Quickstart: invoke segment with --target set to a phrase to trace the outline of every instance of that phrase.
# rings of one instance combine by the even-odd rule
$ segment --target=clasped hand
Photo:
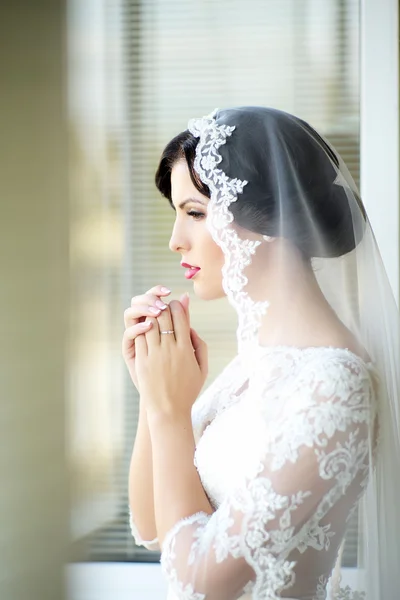
[[[205,343],[190,326],[188,316],[180,301],[173,300],[161,313],[158,317],[148,317],[143,325],[144,333],[135,338],[136,372],[141,398],[144,402],[147,410],[154,414],[179,415],[190,416],[192,406],[201,390],[207,375],[208,366],[207,355],[207,347]],[[163,333],[161,332],[173,331],[173,333]]]

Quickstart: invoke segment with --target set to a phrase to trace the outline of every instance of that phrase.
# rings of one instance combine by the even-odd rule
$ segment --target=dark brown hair
[[[171,172],[174,165],[178,160],[186,159],[191,179],[194,185],[199,192],[205,196],[210,197],[210,191],[207,185],[203,183],[197,174],[194,168],[194,163],[198,141],[187,129],[173,138],[167,145],[162,154],[158,168],[155,177],[155,184],[163,196],[167,198],[172,206],[171,189]]]

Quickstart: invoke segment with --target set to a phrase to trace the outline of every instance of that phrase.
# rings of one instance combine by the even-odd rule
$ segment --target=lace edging
[[[140,546],[144,546],[146,548],[150,550],[159,550],[159,541],[157,537],[152,540],[145,540],[141,537],[139,532],[134,522],[131,510],[129,508],[129,524],[132,535],[135,541],[136,545]]]
[[[247,342],[254,340],[258,332],[262,316],[267,312],[269,301],[257,302],[253,301],[243,289],[249,281],[244,274],[244,269],[251,264],[252,256],[262,241],[242,240],[233,228],[229,227],[233,220],[233,216],[228,207],[236,201],[249,181],[231,178],[218,167],[223,159],[218,150],[234,132],[236,126],[219,125],[216,120],[216,115],[219,109],[215,109],[210,115],[190,120],[188,126],[189,131],[199,139],[194,163],[194,167],[203,182],[208,185],[211,195],[208,211],[207,224],[214,240],[221,248],[225,257],[225,263],[222,270],[224,290],[238,314],[239,320],[237,334],[239,345],[243,346]]]

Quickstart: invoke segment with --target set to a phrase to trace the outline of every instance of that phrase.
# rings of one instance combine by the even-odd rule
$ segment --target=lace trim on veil
[[[222,271],[224,291],[238,315],[238,324],[237,335],[239,354],[250,344],[256,343],[261,320],[269,306],[268,301],[255,302],[244,289],[249,281],[243,271],[250,265],[257,248],[262,242],[241,239],[232,225],[234,218],[229,208],[238,198],[249,181],[229,177],[219,166],[223,159],[218,149],[225,144],[234,131],[236,127],[217,123],[216,118],[218,109],[201,118],[190,119],[188,126],[189,131],[200,140],[197,145],[194,167],[202,182],[208,186],[210,191],[210,200],[208,207],[207,226],[214,240],[221,248],[226,259]],[[337,600],[363,600],[366,593],[354,591],[348,586],[344,588],[340,586],[340,556],[339,563],[332,576],[323,576],[318,587],[316,600],[325,600],[327,596],[326,586],[329,580],[333,585],[330,592],[330,598]]]
[[[247,181],[229,177],[218,166],[223,159],[218,150],[234,132],[236,126],[218,125],[215,118],[219,109],[215,109],[210,115],[201,118],[191,119],[188,125],[189,132],[200,139],[197,146],[194,167],[203,182],[208,185],[211,195],[208,207],[207,225],[214,240],[221,248],[225,257],[225,263],[222,270],[224,290],[230,302],[236,310],[238,315],[238,324],[237,335],[239,351],[243,350],[246,343],[256,341],[262,317],[266,312],[269,305],[268,301],[254,302],[244,290],[248,280],[244,273],[245,268],[251,264],[252,256],[262,241],[241,240],[234,228],[230,226],[233,221],[233,216],[229,209],[230,205],[237,200],[238,194],[242,193]]]

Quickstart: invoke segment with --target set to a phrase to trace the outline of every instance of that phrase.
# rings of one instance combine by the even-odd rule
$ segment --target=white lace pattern
[[[253,301],[243,290],[248,282],[244,272],[261,241],[242,240],[234,229],[229,226],[234,219],[228,207],[238,199],[238,194],[242,193],[247,181],[235,178],[231,178],[218,167],[222,160],[218,150],[232,134],[235,126],[218,125],[214,117],[219,109],[215,109],[210,115],[199,119],[193,119],[189,122],[188,129],[195,137],[199,137],[194,166],[202,181],[209,187],[211,195],[208,207],[207,224],[214,239],[221,248],[225,256],[225,263],[222,271],[223,275],[223,286],[229,300],[237,311],[239,320],[237,334],[239,347],[242,348],[246,342],[254,340],[258,332],[262,316],[265,314],[269,305],[268,301],[258,302]]]
[[[376,403],[378,382],[375,368],[348,350],[336,348],[259,347],[258,333],[262,319],[269,307],[268,301],[253,301],[245,290],[248,280],[245,273],[262,241],[241,239],[233,225],[231,207],[249,182],[228,176],[220,167],[222,157],[219,150],[234,133],[236,127],[217,123],[217,109],[208,116],[190,121],[188,128],[199,139],[194,166],[201,179],[210,189],[207,223],[214,240],[224,252],[223,288],[238,315],[238,355],[193,406],[192,417],[196,449],[194,461],[204,489],[215,511],[212,515],[197,513],[177,522],[165,537],[160,564],[170,585],[169,600],[276,600],[283,598],[302,600],[327,600],[327,591],[344,537],[347,524],[367,486],[377,442],[375,435],[378,417]],[[364,592],[334,584],[329,600],[365,600]]]
[[[344,349],[320,348],[301,350],[267,349],[257,359],[262,362],[253,366],[254,375],[250,381],[248,365],[237,358],[195,404],[192,413],[193,427],[197,441],[195,463],[205,490],[216,510],[211,516],[199,513],[177,523],[165,538],[161,560],[162,568],[171,586],[171,598],[182,600],[231,600],[238,597],[268,600],[291,597],[301,600],[326,600],[326,589],[345,531],[346,517],[354,507],[366,483],[372,441],[369,436],[376,415],[373,367]],[[345,587],[335,591],[335,600],[362,600],[363,594]],[[245,390],[235,396],[235,388]],[[227,390],[232,401],[225,401]]]

